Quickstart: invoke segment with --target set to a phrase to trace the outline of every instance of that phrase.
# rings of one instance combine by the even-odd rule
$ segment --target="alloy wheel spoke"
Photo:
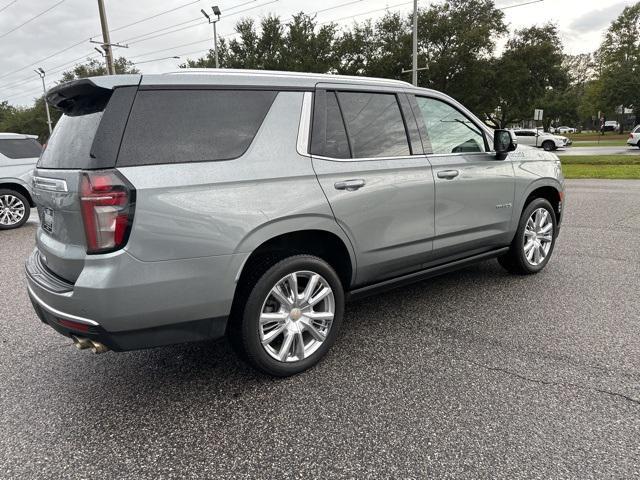
[[[525,244],[524,249],[525,253],[527,253],[528,254],[534,246],[535,244],[536,243],[532,240]]]
[[[294,348],[293,350],[298,360],[301,360],[305,358],[305,347],[304,340],[303,336],[301,332],[298,332],[293,335],[294,337]]]
[[[287,330],[286,329],[284,339],[280,348],[278,352],[278,357],[280,361],[285,361],[289,355],[294,338],[294,334]]]
[[[263,335],[263,337],[261,341],[263,345],[267,345],[271,343],[281,334],[282,334],[286,327],[287,326],[283,323],[276,328],[268,332],[267,334]]]
[[[550,235],[543,235],[538,237],[540,241],[546,243],[550,243],[552,240],[552,236]]]
[[[328,320],[333,320],[334,316],[335,315],[331,312],[317,312],[313,311],[305,313],[305,316],[313,320],[321,320],[319,321]]]
[[[553,228],[553,227],[552,223],[549,223],[539,230],[541,234],[544,234],[549,233]]]
[[[320,292],[313,297],[308,300],[308,304],[312,306],[314,306],[329,295],[331,293],[331,289],[327,287],[324,287]]]
[[[317,329],[311,322],[307,322],[305,325],[306,329],[309,333],[314,339],[315,340],[319,342],[323,342],[326,338],[326,334]]]
[[[292,299],[294,304],[297,301],[299,296],[298,291],[298,280],[296,272],[292,273],[287,277],[289,285],[293,297]]]
[[[282,289],[280,282],[271,291],[271,293],[280,304],[286,307],[290,308],[294,305],[290,298],[286,295]]]
[[[317,286],[320,279],[320,275],[314,273],[309,280],[302,295],[303,302],[308,303],[308,301],[315,290]]]
[[[260,317],[260,324],[262,325],[274,322],[284,322],[288,316],[288,312],[284,312],[280,312],[266,313],[262,313]]]

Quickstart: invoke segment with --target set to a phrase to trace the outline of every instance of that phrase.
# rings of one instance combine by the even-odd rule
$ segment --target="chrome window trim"
[[[89,319],[65,313],[52,307],[46,303],[39,297],[36,294],[29,284],[27,286],[29,292],[33,299],[37,302],[39,306],[53,315],[66,320],[73,321],[90,325],[95,326],[99,326],[99,323]]]
[[[311,131],[311,117],[313,101],[312,92],[304,92],[299,125],[296,148],[297,149],[297,153],[303,156],[310,156],[309,151],[309,142]]]
[[[467,156],[488,156],[495,155],[495,152],[488,151],[490,152],[464,152],[444,154],[422,154],[408,155],[393,157],[379,157],[353,158],[343,159],[323,156],[313,155],[313,158],[328,161],[351,162],[365,161],[388,160],[399,160],[406,159],[425,158],[427,159],[437,157]]]
[[[66,181],[62,179],[46,178],[44,177],[34,176],[32,180],[32,186],[37,189],[50,191],[63,192],[68,192],[68,187]]]

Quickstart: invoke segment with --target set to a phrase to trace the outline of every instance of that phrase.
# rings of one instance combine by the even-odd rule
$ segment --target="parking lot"
[[[553,259],[541,274],[531,277],[508,276],[494,261],[348,305],[342,335],[326,360],[310,371],[281,381],[256,374],[237,360],[225,342],[186,345],[131,353],[98,355],[74,349],[69,341],[38,321],[27,298],[21,264],[32,248],[36,225],[32,220],[21,230],[0,233],[0,407],[0,478],[330,478],[338,476],[357,478],[631,478],[640,476],[640,258],[638,251],[640,228],[640,181],[568,181],[566,216]]]

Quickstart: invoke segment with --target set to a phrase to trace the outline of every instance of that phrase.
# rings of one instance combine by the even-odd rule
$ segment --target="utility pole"
[[[104,0],[98,0],[99,13],[102,31],[103,40],[102,47],[104,50],[107,69],[107,73],[110,75],[115,75],[115,69],[113,61],[113,56],[105,8],[104,5]]]
[[[47,121],[49,132],[50,136],[52,132],[52,124],[50,115],[49,106],[46,97],[45,75],[45,71],[40,67],[38,69],[34,70],[40,77],[42,81],[43,95],[47,117]]]
[[[418,84],[418,44],[418,7],[418,0],[414,0],[413,23],[413,36],[412,49],[413,47],[412,56],[412,84],[417,87]]]
[[[210,15],[206,13],[205,9],[201,9],[203,16],[207,19],[208,23],[212,24],[213,26],[214,48],[215,68],[219,68],[219,62],[217,42],[217,38],[216,23],[220,20],[221,12],[218,6],[212,6],[213,14],[217,16],[217,19],[212,19]]]

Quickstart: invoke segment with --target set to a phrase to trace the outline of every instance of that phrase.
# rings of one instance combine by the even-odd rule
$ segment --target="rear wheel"
[[[554,142],[549,140],[543,142],[542,146],[545,151],[552,151],[556,149],[556,146]]]
[[[20,193],[16,191],[8,189],[0,189],[0,230],[5,230],[19,228],[28,220],[30,213],[30,205],[26,198]]]
[[[549,201],[542,198],[538,198],[529,203],[524,210],[520,219],[519,226],[508,253],[498,258],[499,263],[507,270],[512,273],[524,275],[537,273],[543,269],[549,261],[555,245],[557,226],[555,213]]]
[[[339,277],[331,266],[320,258],[308,255],[295,255],[273,263],[255,280],[258,275],[249,275],[248,284],[241,286],[245,292],[244,305],[239,306],[230,331],[232,343],[242,356],[254,367],[267,374],[280,377],[288,376],[304,371],[317,363],[328,351],[337,337],[344,310],[344,292]]]

